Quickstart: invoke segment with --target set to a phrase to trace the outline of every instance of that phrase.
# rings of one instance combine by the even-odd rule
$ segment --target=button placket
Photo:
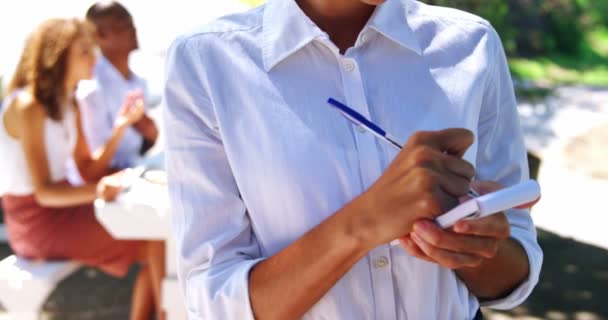
[[[374,319],[396,319],[395,309],[394,284],[390,264],[390,248],[386,245],[372,250],[368,255],[370,266],[374,304],[376,305]],[[355,59],[341,57],[339,61],[341,65],[341,70],[346,104],[370,120],[370,115],[360,70]],[[363,190],[374,183],[381,174],[382,169],[380,155],[377,147],[375,137],[370,134],[355,134],[355,142],[357,146],[362,187]],[[365,131],[364,128],[357,127],[354,129],[360,132]]]
[[[348,71],[346,72],[351,72],[355,70],[356,66],[355,67],[355,62],[349,59],[345,59],[342,63],[344,70]]]
[[[389,260],[388,258],[384,256],[381,256],[374,260],[374,266],[376,269],[380,269],[388,266],[389,264]]]
[[[370,259],[372,286],[374,294],[374,300],[376,307],[375,312],[376,310],[375,319],[396,319],[395,309],[396,305],[394,293],[394,281],[391,268],[390,250],[385,244],[371,251],[369,255]]]

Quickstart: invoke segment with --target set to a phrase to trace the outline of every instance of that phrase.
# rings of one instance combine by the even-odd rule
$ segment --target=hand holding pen
[[[359,211],[354,221],[361,221],[361,227],[367,231],[368,238],[366,242],[374,247],[394,240],[410,233],[414,222],[421,219],[433,219],[458,203],[458,198],[468,195],[470,182],[475,172],[473,166],[461,157],[473,142],[473,136],[470,131],[463,129],[448,129],[439,131],[418,132],[413,135],[381,176],[371,187],[355,200],[357,208],[368,208]],[[344,114],[350,119],[357,119],[357,124],[366,122],[356,118],[366,119],[357,114]],[[375,126],[377,130],[371,132],[377,136],[388,137],[380,127]],[[389,136],[388,139],[395,139]]]
[[[361,127],[375,136],[381,140],[386,142],[399,150],[403,150],[403,147],[394,136],[391,135],[377,125],[372,122],[354,110],[350,108],[344,104],[332,98],[328,98],[328,103],[334,107],[345,117],[356,125]],[[468,192],[468,196],[473,197],[479,197],[479,195],[474,189],[470,188]],[[443,153],[448,153],[450,150],[444,150]]]

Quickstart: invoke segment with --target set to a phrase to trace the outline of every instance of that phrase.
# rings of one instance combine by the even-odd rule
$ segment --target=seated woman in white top
[[[164,245],[159,242],[121,241],[113,239],[95,219],[92,203],[98,193],[107,200],[114,199],[120,190],[115,177],[105,177],[110,161],[126,129],[140,118],[144,107],[133,103],[124,108],[115,123],[113,134],[109,141],[92,157],[83,135],[78,109],[74,97],[74,91],[79,80],[90,77],[95,60],[93,49],[94,44],[87,24],[78,20],[51,19],[41,24],[29,38],[9,91],[13,92],[5,101],[0,113],[0,154],[4,155],[0,169],[0,190],[10,244],[16,254],[30,259],[71,259],[100,269],[114,276],[124,276],[133,263],[142,263],[143,267],[139,273],[134,292],[131,319],[149,319],[155,311],[162,316],[160,304],[160,285],[164,272]],[[80,172],[87,181],[96,181],[78,187],[70,186],[66,181],[66,162],[72,156]]]

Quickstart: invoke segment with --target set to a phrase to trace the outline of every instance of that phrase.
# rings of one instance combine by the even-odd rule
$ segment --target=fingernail
[[[422,229],[421,222],[415,222],[412,229],[413,229],[414,232],[418,232],[422,231]]]
[[[416,243],[418,243],[422,242],[421,238],[414,232],[412,232],[411,235],[412,240]]]
[[[415,230],[418,234],[418,236],[425,240],[430,241],[432,241],[434,234],[429,224],[431,223],[427,221],[424,221],[420,222],[417,230]]]
[[[474,198],[469,195],[465,195],[467,196],[462,196],[458,198],[459,202],[460,203],[461,203],[465,202]]]
[[[470,230],[470,226],[469,224],[465,222],[461,222],[456,225],[456,231],[459,232],[468,232]]]
[[[406,239],[405,242],[407,246],[413,249],[416,246],[413,240],[409,239]]]
[[[414,228],[417,232],[418,231],[424,232],[425,230],[429,230],[429,228],[428,221],[419,221],[415,223]]]

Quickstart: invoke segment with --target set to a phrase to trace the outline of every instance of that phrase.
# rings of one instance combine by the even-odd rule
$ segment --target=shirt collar
[[[96,67],[96,71],[101,73],[115,81],[120,81],[128,83],[134,80],[134,75],[132,71],[130,71],[129,79],[125,79],[115,66],[102,54],[98,55],[98,59]]]
[[[327,37],[326,33],[317,27],[300,8],[294,0],[269,0],[265,7],[263,17],[263,39],[262,50],[265,71],[268,71],[284,59],[317,38]],[[420,55],[421,51],[419,44],[407,21],[406,13],[408,0],[388,0],[378,7],[365,28],[371,28],[394,42],[415,52]]]
[[[269,0],[264,10],[263,21],[263,46],[262,50],[265,70],[268,71],[281,61],[307,44],[316,38],[324,36],[324,32],[317,27],[300,8],[294,0]]]
[[[419,43],[413,31],[409,25],[407,18],[408,0],[387,0],[386,2],[378,7],[371,18],[366,27],[373,29],[384,36],[405,48],[410,49],[419,55],[423,54]]]

